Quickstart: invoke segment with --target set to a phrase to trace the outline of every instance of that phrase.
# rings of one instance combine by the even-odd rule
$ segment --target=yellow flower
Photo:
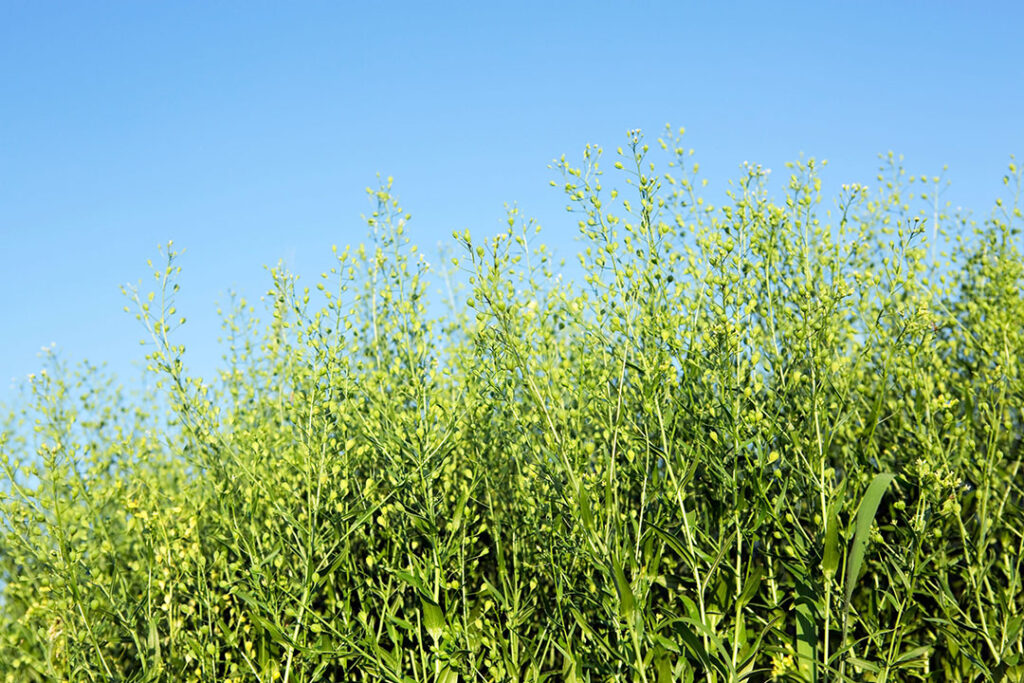
[[[778,680],[778,678],[793,669],[794,663],[794,658],[790,653],[783,656],[774,656],[772,660],[772,672],[771,676],[772,680]]]

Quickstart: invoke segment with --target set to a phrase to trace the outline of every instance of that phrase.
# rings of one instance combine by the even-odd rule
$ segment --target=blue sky
[[[564,256],[573,256],[575,227],[557,190],[548,187],[550,161],[562,154],[578,159],[587,141],[615,149],[636,126],[654,134],[666,123],[683,126],[712,187],[722,187],[745,159],[776,168],[802,154],[829,159],[826,182],[870,181],[880,152],[898,151],[912,172],[933,174],[949,164],[949,200],[986,216],[1011,153],[1024,154],[1024,54],[1019,45],[1024,8],[1020,3],[911,2],[807,3],[413,3],[43,3],[6,0],[0,8],[0,398],[10,396],[11,381],[39,368],[38,348],[53,341],[66,358],[104,362],[124,376],[141,356],[139,323],[124,312],[119,286],[147,275],[145,263],[168,238],[185,249],[179,309],[190,318],[181,332],[191,366],[206,374],[216,367],[217,303],[231,288],[256,299],[269,285],[263,266],[283,259],[310,284],[330,262],[330,246],[359,242],[366,232],[359,216],[370,208],[363,189],[380,173],[395,176],[396,190],[413,216],[411,237],[429,252],[458,228],[484,234],[500,230],[505,204],[514,202],[545,226],[545,240]]]

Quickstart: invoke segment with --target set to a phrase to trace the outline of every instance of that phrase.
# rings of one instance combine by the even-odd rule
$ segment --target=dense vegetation
[[[273,269],[265,326],[244,299],[224,314],[226,358],[217,379],[190,377],[174,334],[178,265],[170,244],[155,269],[156,292],[126,291],[148,335],[152,394],[133,395],[91,365],[70,368],[54,353],[2,426],[0,668],[8,681],[62,680],[453,681],[1023,680],[1022,399],[1024,395],[1024,268],[1019,250],[1021,170],[1011,163],[994,217],[978,225],[939,206],[942,179],[907,175],[897,157],[884,158],[876,186],[846,185],[830,210],[820,205],[819,163],[796,162],[779,200],[771,198],[766,168],[745,165],[724,206],[710,207],[680,133],[669,130],[652,151],[636,131],[614,156],[614,181],[602,175],[601,148],[587,147],[579,169],[562,158],[556,170],[581,237],[581,278],[563,278],[532,223],[510,209],[506,232],[484,240],[457,232],[457,256],[432,269],[406,237],[408,219],[386,182],[372,192],[369,246],[338,251],[337,264],[311,292],[282,268]],[[428,280],[443,287],[441,301],[428,304]]]

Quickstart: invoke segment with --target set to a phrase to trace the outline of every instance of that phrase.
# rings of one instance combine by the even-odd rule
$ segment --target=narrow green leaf
[[[581,629],[592,640],[600,646],[611,659],[616,660],[621,658],[619,653],[614,649],[592,628],[584,615],[576,607],[570,607],[570,612]]]
[[[626,621],[631,621],[633,617],[635,601],[629,582],[627,581],[621,565],[615,557],[611,558],[614,577],[615,587],[619,598],[620,614]]]
[[[580,481],[578,495],[578,501],[584,525],[588,531],[592,531],[594,527],[592,510],[591,509],[589,495],[586,490],[583,481]]]
[[[842,643],[845,645],[849,626],[849,618],[852,592],[863,564],[871,527],[879,505],[887,487],[894,477],[892,473],[882,473],[875,476],[859,505],[855,533],[852,546],[847,561],[843,617],[843,630]]]
[[[812,604],[807,597],[800,597],[796,603],[796,638],[797,642],[796,649],[800,670],[809,669],[812,681],[817,681],[816,665],[816,653],[818,642],[818,631]]]
[[[894,662],[894,664],[900,664],[914,660],[919,660],[924,658],[932,652],[933,648],[929,645],[922,645],[901,654]]]
[[[659,536],[666,545],[675,552],[678,557],[690,564],[693,558],[692,554],[687,552],[680,539],[663,529],[652,523],[648,525],[648,533],[652,532]]]
[[[757,566],[750,573],[747,578],[738,601],[740,608],[744,606],[757,594],[764,571],[763,566]]]
[[[256,614],[250,614],[249,616],[268,633],[273,641],[279,644],[286,646],[290,645],[291,641],[286,637],[278,627],[266,619]]]
[[[845,601],[847,614],[854,586],[858,577],[863,564],[871,526],[884,493],[895,475],[888,473],[877,474],[862,499],[858,509],[855,533],[847,565],[845,585]]]
[[[395,570],[394,574],[404,582],[415,589],[419,594],[421,599],[428,600],[432,599],[431,593],[425,587],[421,579],[409,571],[401,570]]]
[[[827,525],[824,543],[822,566],[822,570],[826,581],[831,582],[836,573],[839,563],[838,531],[839,525],[838,511],[834,505],[830,507],[828,516],[826,520]]]
[[[877,674],[882,670],[876,665],[869,661],[854,657],[851,657],[848,661],[851,665],[867,672]]]

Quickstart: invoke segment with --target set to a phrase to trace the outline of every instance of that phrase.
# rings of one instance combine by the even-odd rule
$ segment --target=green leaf
[[[423,623],[429,635],[436,644],[440,641],[440,638],[446,624],[445,616],[439,604],[431,600],[425,598],[421,598],[421,602],[423,613]]]
[[[882,473],[875,476],[862,499],[858,509],[855,533],[847,563],[845,585],[842,644],[845,644],[848,631],[851,600],[853,589],[863,564],[871,527],[881,500],[888,486],[895,476],[890,473]]]
[[[900,655],[894,662],[894,664],[901,664],[905,662],[922,659],[929,655],[933,649],[931,645],[923,645],[912,649]]]
[[[275,642],[282,645],[287,646],[291,645],[290,639],[285,636],[280,629],[268,620],[256,614],[250,614],[249,616],[270,635],[271,639]]]
[[[804,595],[796,600],[796,638],[797,642],[796,649],[800,670],[809,669],[811,673],[811,681],[817,681],[816,662],[816,652],[818,643],[817,620],[814,613],[813,604],[810,599],[810,595]]]
[[[839,560],[838,535],[839,522],[838,511],[835,504],[830,507],[828,516],[826,520],[827,525],[824,544],[822,568],[826,581],[830,582],[835,575],[838,568]]]
[[[713,668],[719,672],[723,678],[730,679],[731,654],[721,639],[713,631],[700,621],[685,617],[681,617],[676,620],[677,623],[687,623],[693,626],[698,633],[677,628],[677,634],[681,636],[684,642],[694,653],[703,652],[706,660],[706,666],[709,671]],[[710,643],[714,646],[717,657],[712,658],[710,653],[705,649],[698,638],[697,633]]]
[[[635,603],[635,599],[628,581],[627,581],[621,565],[615,557],[611,557],[615,586],[619,600],[620,616],[628,622],[632,621]]]
[[[851,657],[848,661],[851,665],[864,671],[877,674],[881,671],[880,667],[869,661],[855,657]]]
[[[597,633],[590,625],[586,617],[575,607],[570,607],[570,612],[581,629],[591,640],[599,645],[612,660],[621,659],[621,655],[606,642],[604,638]]]
[[[579,485],[578,498],[582,519],[586,529],[592,531],[594,527],[592,510],[591,509],[589,495],[586,490],[582,479]]]
[[[388,614],[387,619],[393,624],[398,626],[407,631],[411,631],[415,628],[412,623],[393,614]]]
[[[748,575],[742,591],[738,601],[740,609],[744,606],[757,594],[764,571],[763,567],[759,565]]]
[[[884,493],[894,476],[888,472],[876,475],[862,499],[858,509],[855,533],[847,565],[845,585],[845,601],[847,614],[854,586],[862,568],[867,547],[871,526]]]
[[[667,531],[652,523],[648,523],[648,533],[652,532],[659,536],[665,544],[675,552],[678,557],[688,563],[692,563],[693,557],[686,549],[678,538]]]
[[[415,589],[419,594],[422,600],[432,600],[432,595],[425,587],[421,579],[409,571],[401,570],[395,570],[394,574],[404,582]]]
[[[693,657],[697,659],[706,670],[710,670],[712,666],[712,662],[710,657],[697,634],[684,623],[683,619],[676,619],[667,624],[673,631]]]

